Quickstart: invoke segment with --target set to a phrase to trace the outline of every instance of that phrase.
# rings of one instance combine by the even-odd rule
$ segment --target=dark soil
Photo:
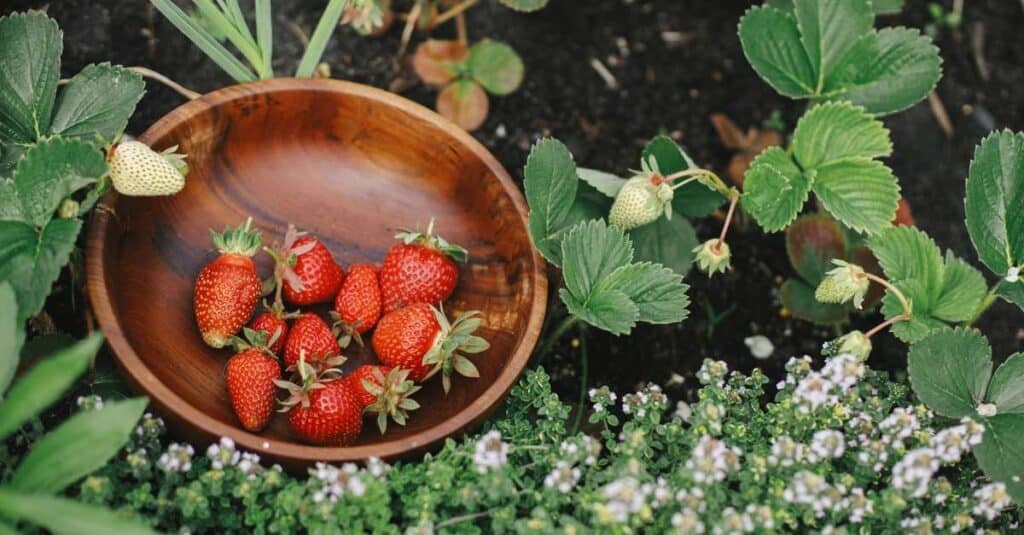
[[[676,137],[699,163],[722,171],[730,155],[715,138],[708,115],[722,111],[743,127],[760,125],[776,109],[790,129],[806,105],[780,97],[758,78],[745,61],[736,34],[736,24],[749,1],[688,2],[676,0],[554,0],[548,9],[531,15],[515,14],[488,0],[469,14],[470,39],[489,37],[508,42],[521,53],[529,71],[523,89],[509,97],[493,99],[490,119],[475,135],[518,177],[531,143],[543,135],[554,135],[567,143],[582,166],[621,172],[636,167],[640,149],[652,136],[664,132]],[[992,128],[1024,129],[1024,107],[1018,93],[1024,82],[1020,29],[1024,24],[1024,6],[1012,0],[969,1],[961,29],[944,31],[936,38],[945,62],[938,93],[952,121],[955,133],[947,138],[925,102],[885,120],[896,144],[890,160],[919,224],[943,246],[972,261],[976,258],[963,223],[964,180],[974,145]],[[790,355],[817,354],[822,342],[835,336],[833,331],[783,317],[776,294],[781,281],[791,273],[780,235],[765,236],[754,227],[736,229],[731,239],[735,270],[711,280],[695,272],[689,278],[693,303],[690,319],[678,326],[640,328],[628,339],[590,333],[591,384],[610,384],[621,392],[649,380],[664,383],[676,372],[690,385],[703,357],[726,359],[734,369],[764,368],[774,378]],[[71,75],[87,63],[104,61],[150,67],[197,91],[207,91],[232,82],[142,0],[16,0],[0,11],[47,7],[65,31],[64,72]],[[325,57],[336,77],[386,88],[403,88],[403,95],[430,106],[436,93],[416,84],[398,54],[398,29],[379,39],[361,38],[348,28],[340,30]],[[291,71],[302,50],[292,27],[310,32],[325,1],[278,0],[275,4],[277,72]],[[1024,313],[1001,301],[977,324],[991,339],[997,357],[1022,349]],[[182,101],[180,96],[152,82],[129,127],[136,134]],[[547,364],[556,377],[557,390],[567,396],[577,395],[577,351],[565,340]],[[871,362],[876,366],[896,370],[905,367],[905,347],[887,334],[879,337]],[[923,27],[928,21],[926,1],[912,0],[902,15],[882,18],[881,23]],[[776,344],[775,355],[763,362],[752,358],[742,339],[753,334],[765,334]],[[590,65],[592,57],[604,62],[619,84],[611,90]],[[982,32],[985,71],[976,60],[969,43]],[[696,222],[701,237],[717,234],[718,220]],[[875,314],[853,320],[855,328],[866,329],[879,320]],[[67,303],[50,303],[59,318]],[[673,392],[681,397],[693,392],[684,385]],[[451,26],[434,33],[450,37]]]

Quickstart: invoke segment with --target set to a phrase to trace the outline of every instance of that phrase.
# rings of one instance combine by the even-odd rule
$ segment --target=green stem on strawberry
[[[586,329],[585,325],[580,325],[578,329],[577,334],[579,340],[580,360],[580,391],[573,425],[569,435],[575,435],[579,430],[587,396],[589,356],[587,346]]]

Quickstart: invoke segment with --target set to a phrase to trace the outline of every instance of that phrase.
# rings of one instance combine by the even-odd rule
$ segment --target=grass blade
[[[215,25],[220,31],[242,54],[253,68],[258,71],[262,68],[263,62],[259,49],[243,17],[240,21],[234,17],[232,7],[224,5],[217,6],[210,0],[192,0],[199,7],[203,16],[208,18],[209,22]]]
[[[273,44],[271,0],[255,0],[256,35],[256,39],[261,51],[263,59],[262,71],[260,74],[261,78],[273,78],[274,74],[272,64]]]
[[[164,15],[171,23],[229,75],[238,82],[248,82],[256,79],[254,74],[228,50],[205,30],[189,18],[190,17],[170,0],[151,0],[152,5]]]
[[[321,17],[305,51],[296,72],[296,77],[311,77],[324,52],[326,45],[338,24],[343,11],[348,4],[348,0],[330,0]]]

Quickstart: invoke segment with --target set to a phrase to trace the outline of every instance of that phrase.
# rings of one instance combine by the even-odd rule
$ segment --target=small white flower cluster
[[[728,372],[728,365],[723,361],[717,361],[709,359],[705,359],[701,367],[695,376],[702,385],[713,385],[721,387]]]
[[[927,447],[911,450],[893,466],[891,482],[892,487],[908,493],[911,497],[918,498],[925,496],[928,491],[928,486],[934,474],[939,468],[941,464],[940,460],[932,449]]]
[[[994,520],[1002,511],[1011,505],[1012,500],[1006,490],[1005,484],[1000,482],[987,484],[975,491],[973,496],[979,502],[972,508],[972,514],[978,517],[982,517],[990,521]]]
[[[508,462],[508,445],[503,440],[500,432],[496,430],[491,430],[480,438],[476,444],[473,458],[473,462],[478,473],[482,474],[491,471],[499,470]]]
[[[377,457],[369,457],[366,462],[366,471],[372,476],[380,480],[384,479],[386,475],[390,472],[391,466]]]
[[[588,435],[580,435],[566,440],[562,442],[559,449],[563,459],[572,464],[580,463],[590,466],[595,465],[603,447],[599,441]]]
[[[636,479],[630,476],[626,476],[613,481],[600,489],[605,501],[595,505],[599,522],[604,523],[625,523],[631,515],[640,512],[646,504],[646,497],[641,486]]]
[[[849,522],[857,524],[861,523],[865,517],[870,516],[874,513],[874,503],[866,496],[863,488],[855,487],[850,492],[843,500],[841,504],[841,509],[849,513]]]
[[[77,407],[84,411],[101,410],[105,404],[101,396],[95,395],[91,395],[89,396],[81,396],[77,397],[76,402]]]
[[[622,409],[625,414],[630,415],[634,415],[638,418],[643,418],[648,414],[648,410],[653,409],[659,413],[664,410],[668,403],[668,399],[659,385],[651,384],[645,388],[633,394],[628,394],[623,397]]]
[[[544,486],[548,488],[554,489],[563,494],[568,493],[573,490],[580,479],[582,474],[581,469],[563,459],[556,462],[552,471],[544,478]]]
[[[588,393],[589,398],[593,405],[592,407],[594,412],[599,414],[607,411],[608,407],[615,404],[618,398],[616,394],[610,390],[607,386],[602,386],[604,387],[590,389]]]
[[[846,491],[843,487],[830,484],[825,477],[806,470],[802,470],[793,475],[782,496],[785,501],[795,505],[805,506],[811,509],[817,518],[823,518],[825,513],[840,504]]]
[[[826,378],[820,372],[811,372],[798,382],[793,394],[793,399],[801,413],[808,414],[823,406],[835,404],[838,400],[834,392],[836,385]]]
[[[812,371],[812,360],[810,356],[805,355],[801,357],[791,357],[784,366],[787,373],[786,377],[776,385],[779,390],[784,389],[786,385],[795,385],[801,379],[807,376]]]
[[[813,436],[808,451],[807,458],[809,462],[815,463],[831,459],[837,459],[843,456],[846,448],[845,439],[844,435],[840,431],[829,429],[816,431]]]
[[[708,435],[702,435],[693,449],[690,458],[685,462],[685,467],[693,481],[699,484],[705,484],[717,482],[724,480],[728,474],[739,469],[742,452],[737,448],[728,445],[722,441],[715,439]]]
[[[192,466],[192,461],[194,454],[194,449],[190,444],[171,443],[160,457],[157,463],[160,468],[166,472],[186,472],[190,470]]]
[[[955,463],[960,461],[962,456],[974,446],[981,443],[984,431],[984,426],[968,417],[964,417],[959,425],[942,430],[933,436],[930,441],[930,446],[940,460],[944,463]]]
[[[769,464],[774,466],[789,467],[802,462],[805,456],[805,446],[795,441],[787,435],[782,435],[775,438],[772,443],[770,453],[767,459]]]
[[[150,462],[145,448],[139,448],[137,449],[127,451],[125,459],[133,474],[140,475],[148,470]]]
[[[315,503],[327,502],[332,504],[342,497],[349,495],[359,498],[365,494],[366,486],[363,480],[364,472],[360,470],[355,463],[345,463],[340,467],[320,462],[310,471],[311,477],[309,482],[320,485],[312,494]]]
[[[691,509],[686,508],[674,514],[671,519],[671,524],[676,529],[676,533],[683,535],[702,535],[706,532],[704,523],[703,523],[699,514]]]
[[[822,376],[836,385],[844,392],[857,385],[864,377],[866,370],[865,364],[852,355],[846,354],[840,354],[827,360],[821,371]]]
[[[206,452],[206,456],[211,460],[211,464],[214,469],[221,470],[226,467],[236,465],[239,461],[241,456],[240,452],[236,449],[234,441],[228,437],[221,437],[220,441],[209,446]]]
[[[163,420],[147,412],[136,426],[134,430],[135,435],[145,438],[155,438],[161,434],[165,429]]]
[[[896,449],[904,449],[904,440],[910,437],[921,428],[920,420],[914,413],[912,408],[908,407],[894,408],[891,414],[884,419],[879,423],[878,427],[882,434],[882,439],[884,443]]]

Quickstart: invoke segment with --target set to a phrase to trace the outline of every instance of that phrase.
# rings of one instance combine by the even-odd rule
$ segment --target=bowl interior
[[[193,280],[203,265],[215,257],[208,233],[253,217],[266,243],[279,241],[290,222],[322,239],[342,265],[382,261],[398,228],[425,227],[432,217],[438,233],[470,250],[470,261],[460,267],[460,283],[447,308],[449,315],[468,310],[480,310],[484,321],[480,334],[490,342],[492,348],[474,359],[482,375],[479,379],[456,378],[451,393],[446,398],[438,381],[432,381],[416,396],[422,406],[404,428],[393,424],[383,437],[370,419],[353,448],[289,447],[287,453],[329,460],[395,454],[420,448],[484,417],[521,371],[536,339],[538,304],[543,307],[541,272],[524,224],[522,199],[500,165],[467,135],[455,133],[426,110],[390,95],[352,84],[282,81],[221,90],[172,112],[142,137],[157,150],[178,144],[191,165],[186,188],[173,198],[107,197],[112,209],[103,216],[102,283],[119,335],[110,337],[116,353],[136,382],[176,416],[189,420],[197,412],[207,417],[196,426],[206,435],[227,434],[248,447],[260,447],[273,457],[286,444],[296,444],[283,415],[276,416],[268,429],[256,436],[239,428],[227,397],[223,371],[231,352],[205,347],[195,326],[192,308]],[[369,349],[352,345],[345,369],[376,360]],[[263,253],[257,261],[261,276],[268,276],[272,265]],[[316,309],[326,318],[327,305]],[[137,360],[123,358],[130,352]]]

